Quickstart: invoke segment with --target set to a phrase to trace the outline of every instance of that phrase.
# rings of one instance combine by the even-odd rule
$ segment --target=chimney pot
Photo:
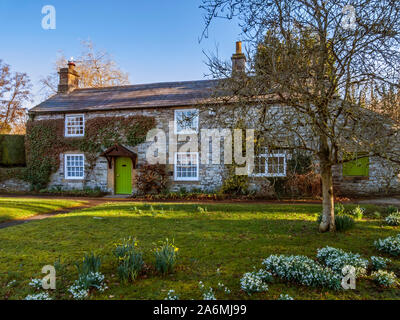
[[[236,42],[236,52],[232,57],[232,76],[243,74],[245,74],[246,61],[246,57],[242,52],[242,43],[243,42],[240,41]]]
[[[237,41],[236,44],[236,54],[241,54],[242,52],[242,43],[241,41]]]

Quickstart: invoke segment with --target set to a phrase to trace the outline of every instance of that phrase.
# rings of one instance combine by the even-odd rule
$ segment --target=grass
[[[101,272],[105,275],[109,289],[103,293],[95,293],[90,299],[164,299],[170,289],[174,289],[181,299],[202,299],[198,285],[200,281],[216,290],[218,282],[224,283],[231,291],[230,295],[216,291],[217,299],[277,299],[281,293],[288,294],[297,299],[400,299],[399,289],[382,289],[367,279],[357,281],[357,290],[338,291],[310,288],[277,280],[269,286],[269,291],[248,296],[240,290],[240,278],[244,273],[260,267],[262,260],[272,254],[286,254],[305,255],[315,258],[317,249],[328,245],[362,254],[365,258],[382,255],[372,247],[374,240],[398,234],[398,229],[386,225],[380,220],[369,219],[357,221],[355,228],[344,233],[330,234],[321,234],[317,232],[316,215],[322,210],[320,205],[209,204],[200,206],[205,210],[199,210],[196,204],[145,204],[120,202],[105,204],[100,206],[6,229],[0,230],[0,299],[22,299],[33,291],[28,285],[31,278],[42,278],[41,270],[44,265],[52,264],[59,258],[67,267],[62,275],[58,274],[58,289],[52,296],[59,299],[71,299],[65,289],[78,277],[74,262],[81,261],[85,252],[94,252],[103,256]],[[145,276],[141,276],[133,283],[121,285],[116,274],[117,265],[112,253],[115,243],[129,236],[137,237],[146,265],[154,265],[153,250],[159,241],[172,238],[179,249],[179,258],[175,273],[162,278],[150,268]],[[392,257],[393,263],[390,270],[400,275],[400,260]],[[5,285],[12,280],[17,280],[12,288]]]
[[[0,198],[0,223],[6,221],[26,218],[34,215],[46,213],[53,211],[74,207],[79,206],[85,203],[84,201],[56,200],[31,199],[7,198]]]

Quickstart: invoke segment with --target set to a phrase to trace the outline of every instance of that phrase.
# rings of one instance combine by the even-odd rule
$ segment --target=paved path
[[[361,204],[371,204],[387,206],[393,205],[392,206],[400,207],[400,198],[394,197],[390,198],[384,198],[372,199],[368,199],[356,201],[354,202]]]
[[[69,213],[80,210],[90,208],[104,203],[107,201],[101,200],[88,200],[87,204],[75,207],[68,208],[61,210],[54,211],[47,213],[35,215],[24,219],[13,220],[0,223],[0,229],[2,229],[27,223],[34,221],[41,220],[51,217],[56,215]]]

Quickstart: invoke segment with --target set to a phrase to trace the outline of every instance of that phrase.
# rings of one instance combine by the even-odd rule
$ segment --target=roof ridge
[[[92,90],[98,90],[115,89],[144,86],[157,85],[173,84],[177,84],[181,83],[183,84],[199,82],[212,82],[219,81],[219,79],[204,79],[200,80],[195,80],[175,81],[156,82],[146,83],[133,84],[117,86],[98,87],[94,87],[78,88],[71,92],[71,93],[79,91]]]

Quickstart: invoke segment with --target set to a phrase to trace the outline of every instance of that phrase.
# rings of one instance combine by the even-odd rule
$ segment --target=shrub
[[[282,195],[299,196],[306,196],[314,198],[319,198],[322,194],[322,187],[321,176],[313,171],[301,174],[297,173],[290,173],[289,171],[287,178],[282,180],[283,184],[281,187],[277,186],[276,181],[275,182],[276,189],[277,193]]]
[[[171,244],[167,238],[166,241],[162,243],[160,247],[156,249],[155,250],[155,264],[156,270],[160,273],[164,275],[173,271],[177,258],[179,249],[175,246],[173,242]]]
[[[224,178],[223,184],[220,190],[221,195],[222,194],[236,195],[246,195],[249,193],[248,188],[248,177],[244,175],[238,175],[232,174],[225,179]]]
[[[117,244],[115,245],[114,254],[118,259],[122,259],[126,256],[131,252],[135,250],[135,247],[137,247],[138,243],[135,238],[131,237],[128,238],[123,240],[121,244]],[[135,209],[137,209],[136,206]]]
[[[78,279],[76,283],[80,285],[82,287],[80,288],[89,289],[94,288],[102,292],[107,288],[103,282],[105,277],[104,276],[104,275],[99,272],[93,273],[95,272],[90,272],[87,274],[81,274]]]
[[[399,210],[397,210],[399,209],[393,206],[390,206],[386,208],[386,212],[388,216],[389,215],[393,214],[398,213]]]
[[[328,268],[321,265],[315,261],[305,256],[296,256],[272,255],[263,261],[266,270],[270,271],[273,274],[287,281],[293,281],[305,285],[313,287],[322,287],[337,290],[341,290],[341,282],[342,276]]]
[[[74,299],[83,299],[88,296],[91,289],[96,289],[102,292],[108,289],[104,282],[104,275],[99,272],[101,264],[101,257],[92,253],[87,255],[86,253],[82,263],[75,263],[79,273],[78,280],[75,281],[73,285],[69,287],[68,291],[73,295]]]
[[[340,216],[335,216],[335,222],[336,230],[340,232],[342,231],[346,231],[353,228],[355,224],[355,222],[353,218],[347,215],[338,215]]]
[[[81,264],[76,262],[76,266],[80,275],[83,274],[95,273],[99,272],[101,264],[101,257],[92,253],[88,254],[85,254],[84,258]]]
[[[371,256],[371,269],[376,271],[381,270],[386,268],[388,263],[391,263],[391,260],[386,258],[379,257],[373,256]]]
[[[346,265],[353,266],[356,270],[356,275],[361,276],[366,275],[367,270],[369,263],[369,261],[365,259],[362,259],[360,255],[349,252],[345,252],[344,250],[331,247],[327,246],[326,248],[318,249],[317,254],[317,258],[320,262],[324,264],[330,268],[336,273],[341,274],[343,269]]]
[[[344,206],[343,204],[339,202],[334,205],[334,209],[335,215],[345,215],[346,211]]]
[[[356,208],[351,211],[351,215],[357,219],[359,219],[359,220],[363,218],[365,210],[365,208],[360,208],[362,207],[358,206]]]
[[[157,164],[152,165],[150,164],[144,164],[139,167],[137,171],[136,184],[137,189],[140,194],[159,194],[167,190],[168,177],[165,165]]]
[[[391,214],[385,218],[385,221],[388,225],[393,226],[399,226],[400,224],[400,212],[398,211],[396,212]]]
[[[241,289],[247,293],[249,296],[253,293],[259,292],[263,292],[268,290],[268,286],[265,281],[270,281],[272,278],[272,274],[262,269],[260,270],[247,273],[244,274],[240,281],[241,287]]]
[[[137,251],[137,241],[131,237],[123,241],[123,244],[117,246],[114,251],[114,255],[118,258],[118,263],[117,272],[119,277],[121,281],[126,282],[130,280],[133,281],[135,280],[142,270],[144,265],[142,253]]]
[[[378,270],[378,271],[372,273],[372,278],[375,282],[384,287],[395,287],[397,283],[397,279],[396,275],[392,272],[390,272],[382,270]]]
[[[341,215],[339,214],[335,214],[335,221],[336,231],[340,232],[349,230],[350,229],[354,227],[355,223],[354,219],[351,217],[345,214]],[[322,220],[322,213],[318,216],[317,221],[317,223],[320,224]]]
[[[387,253],[394,256],[399,256],[400,254],[400,234],[396,235],[398,236],[389,237],[384,239],[378,239],[378,240],[374,242],[374,246],[380,251]]]

